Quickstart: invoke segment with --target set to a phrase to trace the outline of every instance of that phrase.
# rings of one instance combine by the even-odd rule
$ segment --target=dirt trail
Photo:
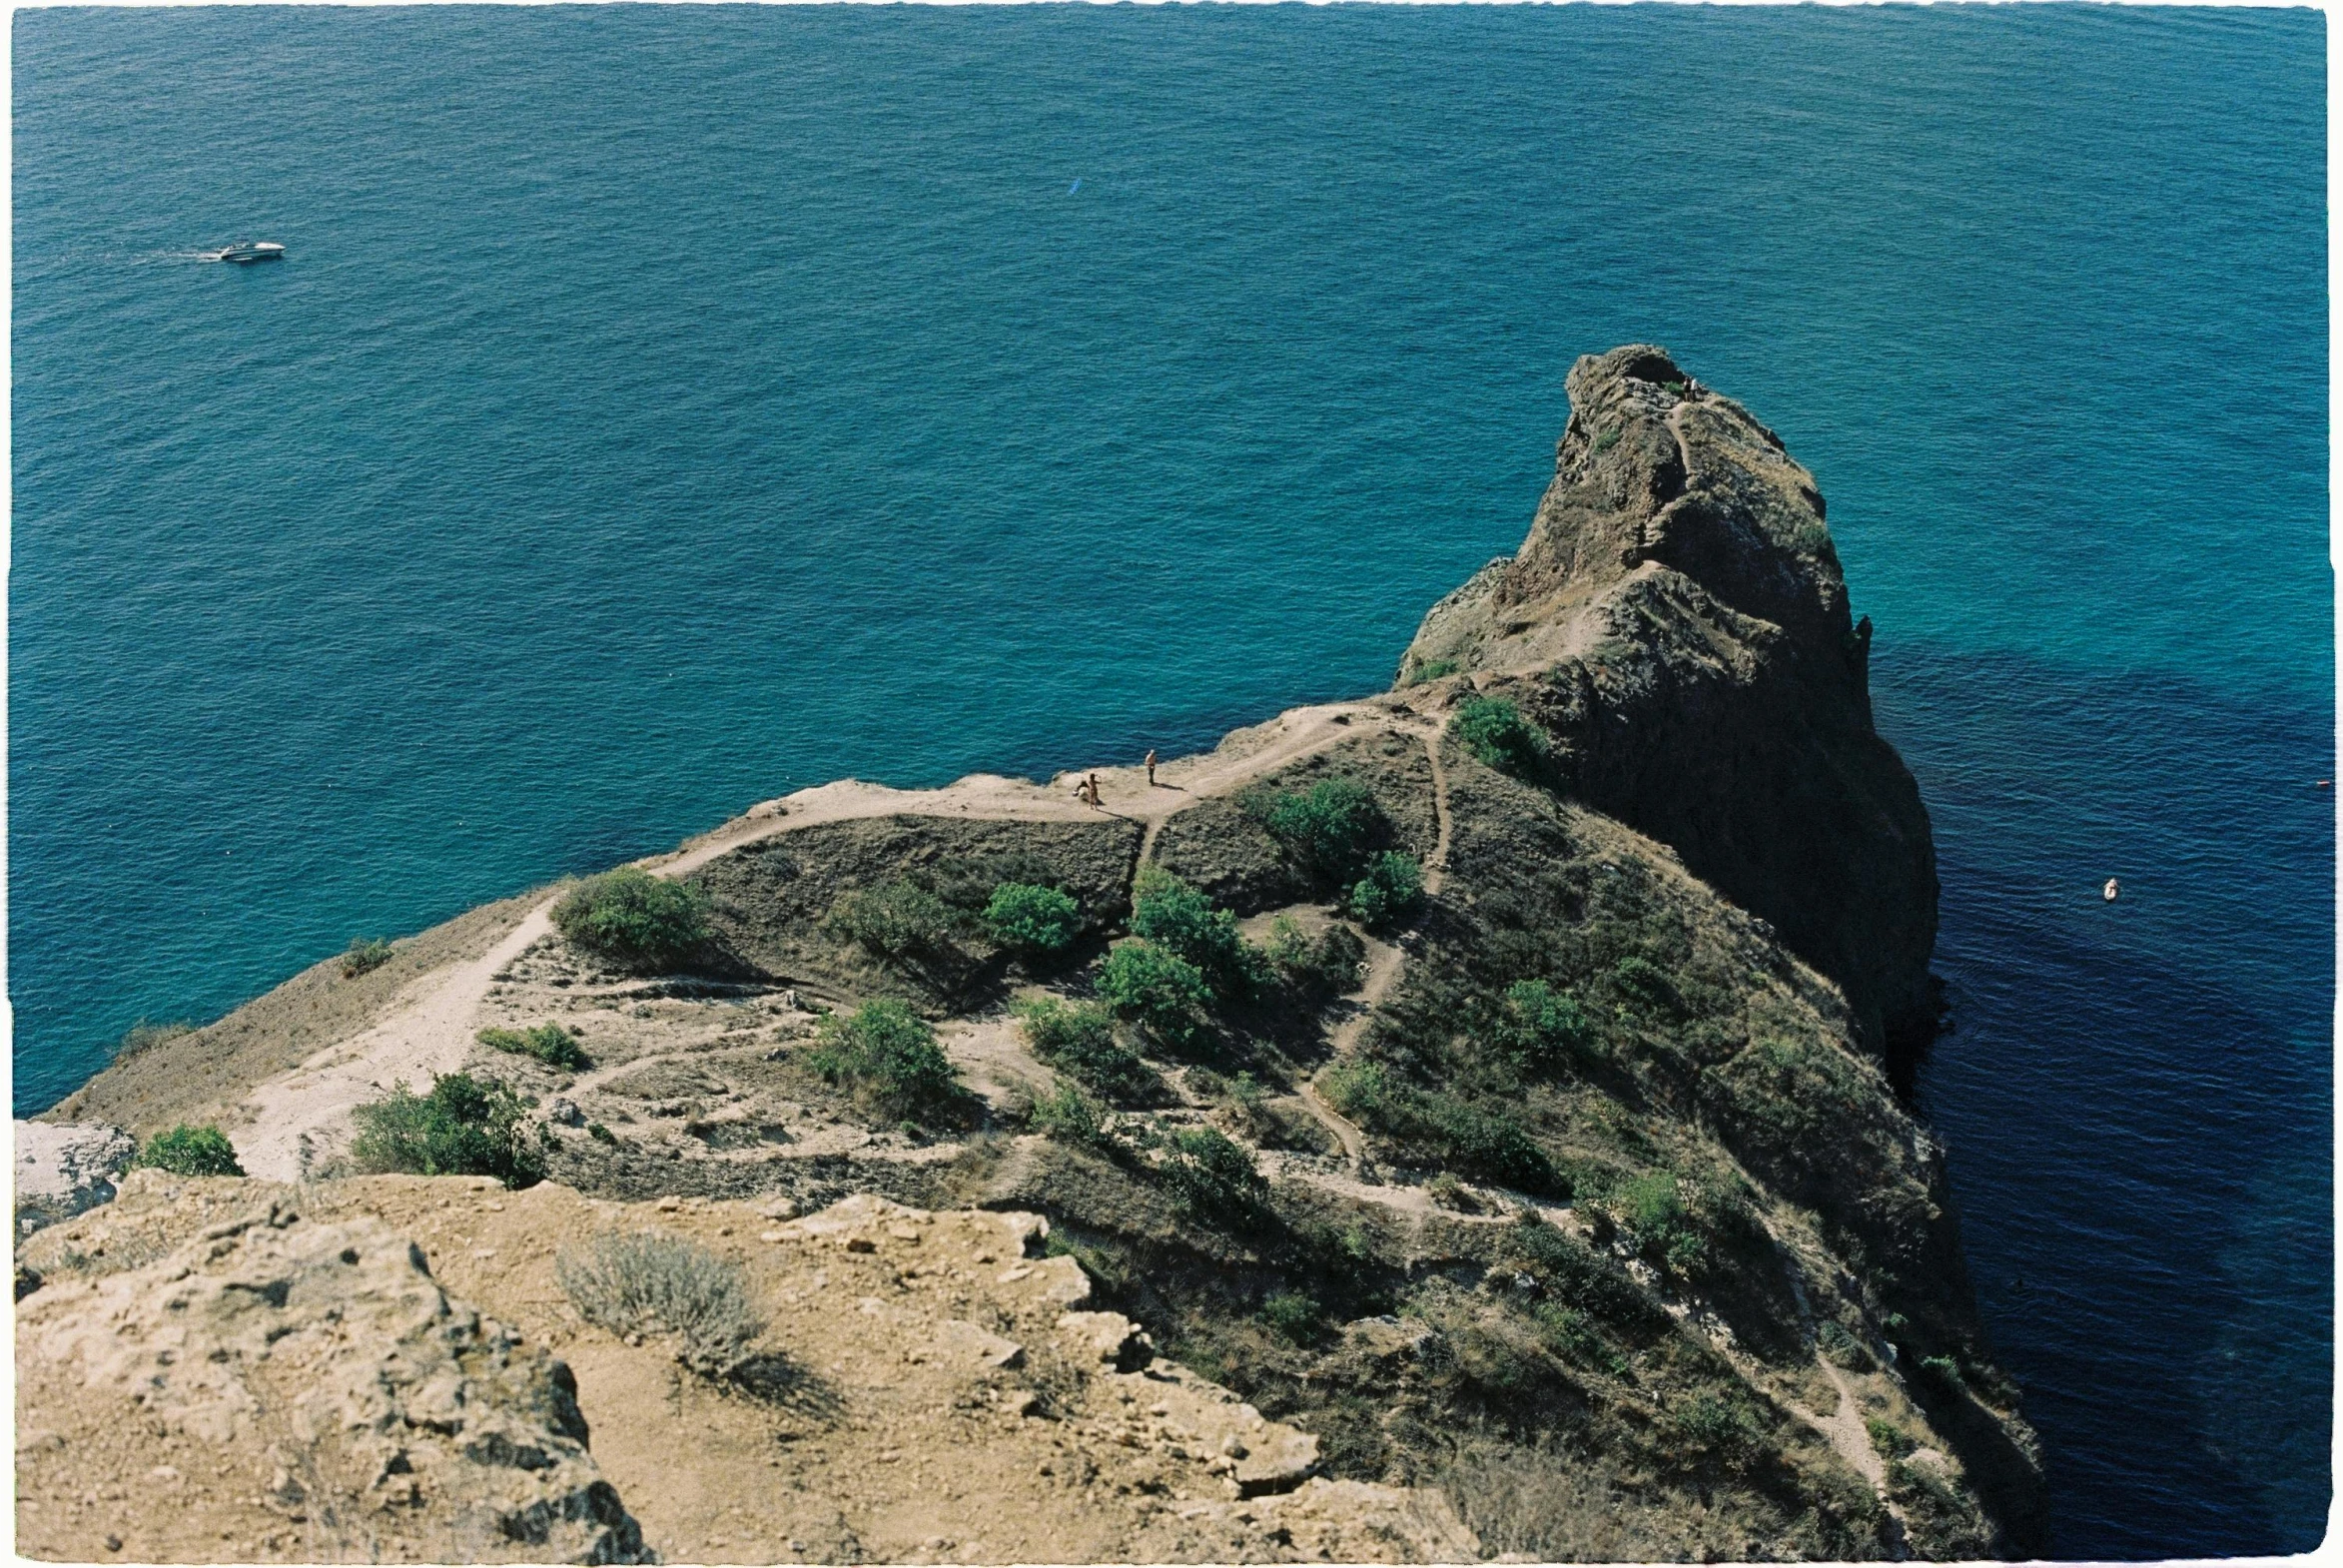
[[[973,774],[939,790],[901,790],[857,780],[836,781],[768,802],[669,853],[634,863],[658,878],[679,878],[746,844],[820,825],[879,816],[914,815],[999,820],[1088,820],[1102,812],[1147,822],[1149,849],[1166,818],[1376,726],[1395,722],[1390,710],[1367,703],[1339,703],[1289,710],[1260,725],[1232,731],[1214,751],[1159,765],[1157,784],[1150,786],[1143,766],[1062,773],[1047,786],[993,774]],[[318,1052],[296,1069],[255,1086],[223,1123],[251,1175],[296,1181],[331,1161],[349,1137],[349,1111],[402,1081],[419,1090],[434,1076],[458,1070],[469,1054],[490,987],[510,964],[551,932],[550,913],[558,895],[543,902],[486,955],[424,975],[387,1014],[359,1035]],[[1092,771],[1101,779],[1101,806],[1095,810],[1074,796],[1074,781]]]
[[[1405,943],[1413,930],[1402,932],[1398,944],[1367,939],[1368,959],[1361,986],[1351,999],[1353,1010],[1330,1035],[1328,1068],[1340,1064],[1354,1049],[1374,1013],[1395,986],[1406,960]],[[1423,868],[1423,887],[1428,898],[1442,890],[1453,832],[1447,778],[1441,755],[1441,731],[1402,724],[1396,727],[1424,742],[1432,776],[1437,841]],[[1313,1075],[1299,1085],[1299,1096],[1321,1124],[1338,1140],[1355,1174],[1366,1172],[1363,1134],[1324,1101]]]
[[[1815,1357],[1815,1363],[1833,1385],[1839,1399],[1831,1416],[1823,1417],[1799,1401],[1784,1397],[1783,1404],[1792,1414],[1824,1435],[1837,1453],[1868,1481],[1892,1520],[1891,1531],[1900,1561],[1907,1554],[1904,1549],[1909,1521],[1902,1507],[1889,1498],[1886,1464],[1871,1440],[1858,1394],[1841,1369],[1821,1351],[1817,1325],[1805,1284],[1804,1270],[1797,1256],[1761,1217],[1779,1255],[1798,1310],[1803,1337]]]
[[[431,1076],[457,1070],[471,1049],[475,1016],[497,974],[550,931],[551,900],[545,901],[484,955],[426,976],[392,1012],[362,1034],[317,1054],[293,1071],[255,1087],[227,1130],[249,1174],[266,1179],[299,1180],[333,1152],[345,1130],[349,1108],[384,1093],[399,1079],[422,1088]]]

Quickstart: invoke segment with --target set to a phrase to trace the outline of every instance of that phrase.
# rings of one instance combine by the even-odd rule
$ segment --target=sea
[[[1550,470],[1575,357],[1641,340],[1753,407],[1819,476],[1858,612],[1874,618],[1878,722],[1918,773],[1939,836],[1947,1021],[1915,1094],[1943,1136],[1983,1318],[2045,1444],[2056,1554],[2122,1559],[2300,1551],[2323,1538],[2330,1500],[2335,907],[2334,595],[2328,548],[2325,30],[2317,12],[2085,7],[618,7],[19,9],[13,42],[12,570],[8,601],[8,948],[16,1114],[53,1105],[141,1021],[209,1020],[359,937],[410,933],[480,902],[668,846],[758,800],[846,774],[907,786],[1176,754],[1286,706],[1380,689],[1426,605],[1522,536]],[[288,260],[240,269],[200,258],[232,239],[281,241]]]

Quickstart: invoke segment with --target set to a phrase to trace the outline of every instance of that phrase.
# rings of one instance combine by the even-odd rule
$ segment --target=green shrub
[[[1365,876],[1348,889],[1343,899],[1348,910],[1372,931],[1386,928],[1411,916],[1423,901],[1423,879],[1420,865],[1412,856],[1396,851],[1384,851],[1370,859]]]
[[[1211,1129],[1182,1129],[1172,1133],[1162,1173],[1177,1200],[1191,1216],[1240,1228],[1259,1222],[1267,1189],[1250,1155],[1221,1134]]]
[[[352,1165],[361,1172],[430,1176],[463,1175],[495,1176],[514,1189],[531,1185],[546,1174],[541,1137],[526,1120],[524,1103],[509,1087],[458,1073],[436,1078],[428,1094],[417,1098],[401,1082],[384,1099],[356,1107],[352,1115],[358,1131],[349,1154]]]
[[[1345,924],[1329,923],[1313,944],[1296,921],[1288,916],[1277,916],[1264,954],[1272,973],[1308,1001],[1322,1001],[1356,989],[1366,951],[1359,937]]]
[[[815,1048],[805,1058],[809,1067],[829,1082],[849,1087],[859,1103],[892,1119],[939,1115],[955,1109],[962,1093],[953,1066],[937,1044],[932,1028],[901,1002],[883,997],[865,1003],[850,1016],[833,1013],[820,1021]]]
[[[1952,1356],[1938,1355],[1923,1358],[1918,1365],[1922,1379],[1947,1395],[1956,1394],[1965,1388],[1966,1380],[1957,1362]]]
[[[1211,999],[1211,989],[1201,969],[1158,944],[1136,939],[1118,945],[1110,954],[1096,981],[1099,994],[1117,1015],[1132,1020],[1164,1044],[1179,1048],[1194,1048],[1208,1036],[1203,1012]]]
[[[1135,878],[1132,935],[1152,942],[1193,965],[1219,996],[1241,996],[1260,978],[1262,961],[1240,938],[1233,914],[1215,906],[1199,891],[1161,867],[1144,867]]]
[[[1901,1458],[1911,1453],[1918,1445],[1916,1440],[1899,1426],[1878,1416],[1865,1416],[1865,1425],[1875,1449],[1883,1456],[1890,1459]]]
[[[1639,956],[1631,955],[1619,960],[1613,967],[1610,977],[1613,987],[1630,1000],[1646,1007],[1670,1011],[1677,1009],[1679,998],[1677,988],[1658,966]]]
[[[736,1374],[751,1359],[751,1347],[766,1326],[752,1304],[741,1266],[688,1239],[668,1235],[603,1233],[581,1248],[560,1250],[555,1259],[556,1278],[586,1320],[619,1336],[666,1334],[674,1338],[676,1358],[692,1371],[715,1379]]]
[[[591,1139],[602,1144],[615,1147],[618,1141],[615,1135],[602,1123],[595,1121],[587,1124],[585,1130]]]
[[[1029,1115],[1029,1122],[1033,1130],[1064,1143],[1097,1148],[1109,1147],[1113,1142],[1100,1110],[1078,1086],[1061,1079],[1052,1090],[1034,1098]]]
[[[1591,442],[1591,451],[1597,454],[1604,452],[1617,443],[1623,432],[1623,427],[1615,427],[1599,432]]]
[[[1826,1319],[1820,1325],[1817,1336],[1820,1352],[1839,1367],[1850,1369],[1867,1369],[1871,1364],[1871,1357],[1858,1339],[1840,1322]]]
[[[1424,1125],[1444,1159],[1470,1174],[1533,1192],[1552,1192],[1566,1188],[1548,1158],[1524,1130],[1507,1115],[1490,1112],[1445,1095],[1424,1096]]]
[[[1321,880],[1346,883],[1358,877],[1372,848],[1389,829],[1384,812],[1367,787],[1350,779],[1334,778],[1319,780],[1306,790],[1281,793],[1258,808],[1263,825],[1295,862]]]
[[[1532,1311],[1539,1326],[1541,1339],[1549,1350],[1565,1359],[1617,1376],[1625,1376],[1630,1365],[1602,1336],[1593,1316],[1584,1310],[1555,1301],[1541,1301]]]
[[[1567,1192],[1567,1185],[1544,1152],[1511,1117],[1482,1109],[1443,1092],[1425,1092],[1405,1083],[1380,1063],[1365,1061],[1339,1065],[1322,1076],[1323,1093],[1339,1112],[1386,1136],[1428,1147],[1444,1164],[1497,1182],[1535,1192]]]
[[[953,909],[933,893],[907,880],[898,880],[873,888],[853,891],[841,897],[833,907],[827,922],[831,930],[884,958],[897,959],[936,952],[949,942],[960,919]]]
[[[1460,703],[1450,724],[1458,743],[1483,764],[1525,778],[1537,778],[1548,758],[1548,742],[1542,731],[1525,719],[1514,702],[1504,697],[1473,696]]]
[[[347,979],[354,979],[385,966],[392,956],[393,944],[386,939],[371,939],[355,938],[342,956],[342,976]]]
[[[995,889],[985,907],[984,918],[992,938],[1002,946],[1037,957],[1058,955],[1070,946],[1082,928],[1081,908],[1077,900],[1059,889],[1023,883],[1004,883]]]
[[[1257,1314],[1260,1320],[1273,1331],[1297,1345],[1309,1345],[1325,1337],[1327,1324],[1320,1303],[1306,1293],[1280,1290],[1271,1293],[1263,1300]]]
[[[494,1050],[528,1057],[558,1069],[573,1071],[588,1067],[588,1059],[569,1034],[559,1025],[548,1023],[524,1031],[496,1028],[482,1029],[476,1037],[480,1044]]]
[[[577,946],[618,967],[645,973],[677,968],[707,935],[708,898],[698,886],[657,878],[635,867],[625,867],[582,881],[555,905],[550,917],[561,934]]]
[[[115,1059],[121,1060],[193,1032],[194,1026],[186,1021],[151,1023],[142,1018],[126,1031],[116,1048]]]
[[[1408,675],[1407,684],[1421,684],[1456,673],[1459,667],[1456,661],[1443,659],[1423,662],[1415,666]]]
[[[185,1176],[245,1176],[232,1145],[217,1127],[180,1125],[153,1137],[139,1151],[133,1163],[138,1167],[154,1169]]]
[[[1644,1252],[1682,1274],[1698,1271],[1708,1260],[1707,1236],[1688,1210],[1676,1176],[1664,1171],[1643,1174],[1621,1184],[1610,1196],[1611,1206],[1620,1223],[1632,1234]]]
[[[1742,1399],[1703,1391],[1671,1412],[1666,1423],[1670,1434],[1691,1459],[1738,1468],[1755,1456],[1764,1435],[1763,1423]]]
[[[1625,1327],[1647,1327],[1668,1322],[1666,1313],[1614,1262],[1527,1209],[1506,1238],[1508,1252],[1531,1269],[1560,1302],[1583,1310],[1596,1318]]]
[[[1098,1004],[1069,1004],[1045,996],[1021,1002],[1013,1007],[1037,1059],[1066,1073],[1118,1105],[1146,1105],[1161,1098],[1163,1087],[1161,1076],[1116,1041],[1113,1016]]]
[[[1596,1054],[1597,1037],[1594,1025],[1572,995],[1557,991],[1544,980],[1523,980],[1508,987],[1497,1015],[1495,1045],[1518,1070],[1549,1075]]]

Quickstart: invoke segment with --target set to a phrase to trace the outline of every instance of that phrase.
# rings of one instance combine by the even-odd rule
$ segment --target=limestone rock
[[[1092,1361],[1127,1370],[1146,1363],[1153,1353],[1150,1338],[1133,1320],[1114,1312],[1067,1311],[1058,1320],[1059,1335],[1077,1347]]]
[[[258,1506],[312,1529],[308,1545],[335,1556],[394,1537],[439,1560],[637,1561],[644,1555],[638,1528],[586,1450],[587,1433],[568,1368],[440,1290],[415,1246],[375,1217],[305,1223],[283,1198],[204,1231],[159,1261],[89,1281],[55,1284],[28,1299],[19,1317],[19,1373],[35,1383],[60,1375],[76,1386],[75,1415],[183,1435],[206,1452],[243,1457],[261,1475]],[[19,1459],[27,1468],[106,1468],[84,1449],[104,1444],[103,1432],[83,1431]],[[173,1521],[167,1513],[152,1524],[167,1541]],[[233,1513],[233,1494],[210,1499]]]
[[[93,1124],[51,1125],[16,1120],[14,1127],[15,1209],[19,1236],[111,1200],[116,1194],[116,1181],[136,1153],[136,1143],[120,1128]]]

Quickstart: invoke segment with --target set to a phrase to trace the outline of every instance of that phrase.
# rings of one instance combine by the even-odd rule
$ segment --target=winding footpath
[[[1104,813],[1144,823],[1143,862],[1170,816],[1381,726],[1409,728],[1387,704],[1353,702],[1292,709],[1263,724],[1231,732],[1214,751],[1160,764],[1153,786],[1140,766],[1063,773],[1046,786],[996,775],[974,774],[938,790],[900,790],[856,780],[834,782],[768,801],[677,850],[634,863],[655,877],[678,879],[747,844],[835,822],[902,815],[983,820],[1088,821]],[[462,1066],[472,1051],[482,1004],[513,962],[552,932],[551,912],[560,895],[549,896],[483,954],[423,975],[366,1029],[313,1055],[296,1069],[255,1086],[224,1122],[250,1174],[266,1179],[302,1180],[338,1153],[349,1129],[351,1111],[402,1082],[417,1088]],[[1099,778],[1102,804],[1094,810],[1073,792],[1085,775]]]

